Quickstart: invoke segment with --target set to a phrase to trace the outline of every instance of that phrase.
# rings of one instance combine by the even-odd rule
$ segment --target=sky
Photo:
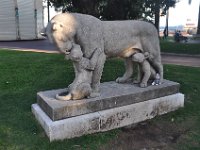
[[[194,23],[197,27],[198,20],[198,16],[199,6],[200,0],[192,0],[192,1],[191,5],[188,4],[188,0],[180,0],[180,2],[178,2],[174,8],[170,8],[169,11],[169,26],[172,26],[185,25],[187,21],[187,19],[188,19],[192,20],[190,22]],[[166,17],[164,16],[162,17],[160,17],[160,26],[165,26],[166,24]],[[44,24],[46,27],[47,21],[47,9],[44,9]],[[54,10],[54,8],[51,8],[50,14],[50,18],[51,18],[57,13]]]
[[[174,8],[170,8],[169,11],[169,26],[172,26],[185,25],[187,21],[187,19],[188,19],[192,20],[189,22],[193,22],[197,27],[198,20],[198,18],[199,6],[200,0],[192,0],[192,2],[189,6],[188,1],[189,0],[180,0],[180,2],[178,2]],[[165,26],[166,22],[166,17],[164,16],[165,17],[160,17],[160,26]]]

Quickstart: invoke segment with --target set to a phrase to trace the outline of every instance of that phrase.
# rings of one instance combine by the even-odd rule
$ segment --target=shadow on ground
[[[138,124],[136,127],[128,128],[122,128],[120,132],[116,138],[111,140],[111,141],[100,149],[101,150],[177,150],[177,146],[182,143],[180,142],[182,141],[186,141],[183,139],[187,138],[188,135],[187,135],[190,131],[191,127],[194,125],[191,120],[187,121],[182,125],[176,123],[171,121],[167,122],[166,121],[162,122],[147,122]]]

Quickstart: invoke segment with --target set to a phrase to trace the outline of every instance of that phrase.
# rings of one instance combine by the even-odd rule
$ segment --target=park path
[[[21,41],[0,41],[0,49],[10,49],[24,51],[42,52],[51,53],[58,53],[57,48],[51,43],[47,40],[43,39],[45,40],[29,40],[25,41],[27,40]]]
[[[197,55],[189,55],[179,54],[165,53],[160,54],[162,55],[162,60],[163,64],[172,64],[185,66],[200,67],[200,55],[196,56]]]
[[[46,40],[34,40],[32,41],[10,41],[0,42],[0,49],[10,49],[24,51],[42,52],[49,53],[59,53],[54,45],[48,42],[50,41]],[[200,67],[200,55],[197,56],[193,55],[194,56],[188,55],[172,54],[166,53],[162,53],[162,60],[163,64],[172,64],[185,66]]]

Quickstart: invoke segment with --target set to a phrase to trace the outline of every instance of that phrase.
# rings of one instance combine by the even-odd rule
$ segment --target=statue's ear
[[[149,58],[150,55],[149,52],[145,52],[144,55],[144,57],[145,59]]]
[[[52,30],[55,31],[59,30],[63,28],[63,24],[59,22],[54,22],[52,25]]]

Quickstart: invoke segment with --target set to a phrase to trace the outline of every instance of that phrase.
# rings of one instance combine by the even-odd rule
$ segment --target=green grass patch
[[[182,54],[198,55],[200,55],[200,43],[194,43],[196,44],[188,43],[182,43],[170,42],[166,40],[166,41],[161,40],[160,43],[161,48],[161,52],[171,53]]]
[[[65,150],[86,149],[94,150],[97,149],[110,140],[120,134],[120,130],[115,130],[108,132],[89,135],[78,138],[50,143],[43,130],[37,122],[31,112],[31,104],[36,103],[36,93],[39,91],[52,89],[63,88],[70,84],[74,78],[72,63],[64,60],[64,56],[57,54],[50,54],[26,52],[11,51],[5,50],[0,50],[0,149],[35,150],[44,150],[49,149],[56,150],[67,149]],[[165,78],[171,80],[179,82],[181,85],[181,92],[185,94],[186,98],[185,107],[177,111],[158,118],[156,121],[167,121],[173,118],[177,123],[177,125],[183,124],[187,119],[196,118],[194,126],[188,134],[188,139],[182,142],[188,142],[184,148],[191,147],[193,142],[200,143],[200,102],[199,98],[200,88],[200,79],[199,81],[200,68],[185,67],[169,65],[165,65],[164,68],[165,74]],[[124,71],[123,61],[117,59],[113,59],[106,62],[101,82],[113,80],[122,75]]]

